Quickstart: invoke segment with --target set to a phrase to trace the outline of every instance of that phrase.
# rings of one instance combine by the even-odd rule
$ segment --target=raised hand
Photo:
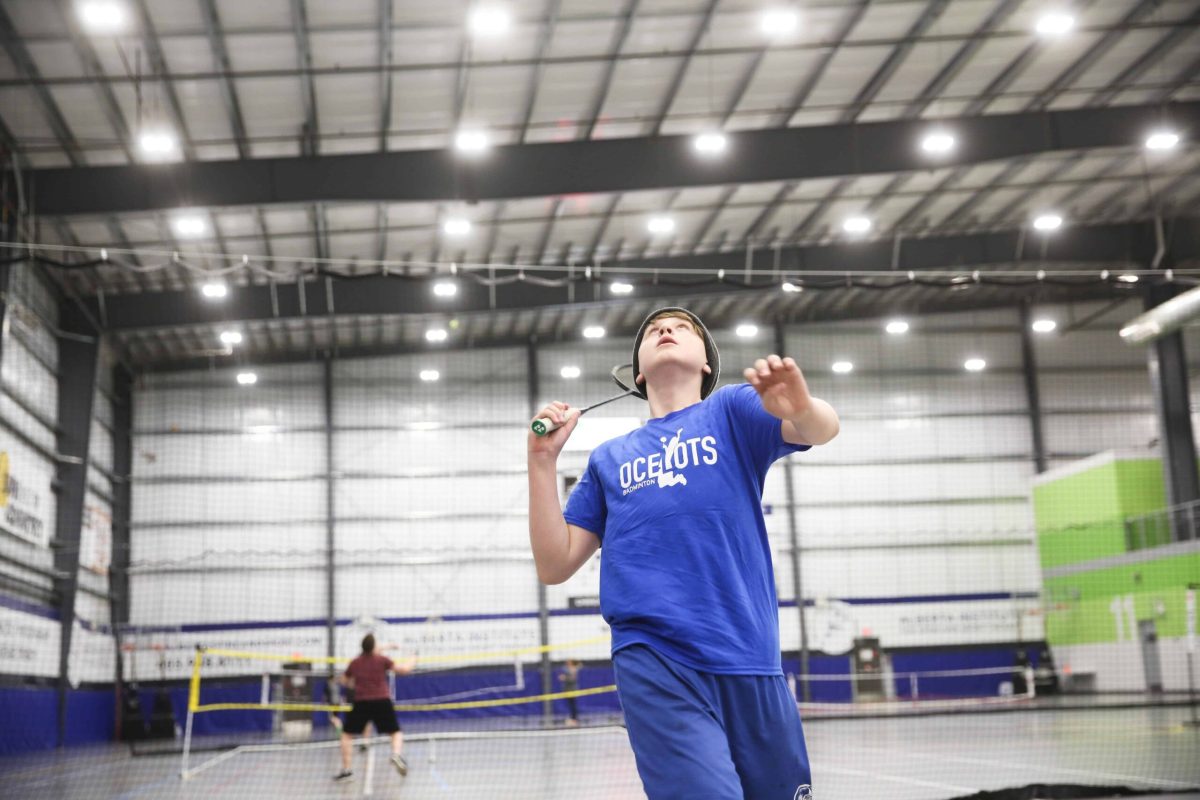
[[[782,420],[796,420],[812,408],[814,399],[810,393],[802,373],[795,361],[789,357],[783,358],[773,354],[763,359],[757,359],[752,367],[744,370],[744,377],[759,394],[765,411]]]
[[[542,436],[537,436],[531,432],[528,436],[528,455],[533,456],[556,458],[579,421],[579,412],[564,402],[552,402],[537,413],[534,419],[549,419],[561,426]]]

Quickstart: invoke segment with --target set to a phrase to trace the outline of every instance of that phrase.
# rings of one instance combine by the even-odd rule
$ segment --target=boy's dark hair
[[[367,634],[362,640],[361,644],[362,650],[364,654],[369,654],[373,652],[376,645],[376,641],[373,634]]]

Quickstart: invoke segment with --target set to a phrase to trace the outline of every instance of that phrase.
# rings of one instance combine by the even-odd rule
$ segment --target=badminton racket
[[[588,406],[577,411],[573,409],[567,412],[567,418],[573,415],[581,415],[591,410],[639,392],[635,384],[632,364],[623,364],[613,368],[611,375],[613,380],[623,391],[622,393]],[[536,419],[531,423],[531,429],[536,436],[545,436],[560,427],[563,423],[559,423],[548,417]]]

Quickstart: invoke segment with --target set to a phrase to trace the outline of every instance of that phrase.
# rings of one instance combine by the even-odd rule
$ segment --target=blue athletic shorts
[[[646,645],[634,645],[619,650],[614,657],[616,682],[640,776],[649,800],[685,800],[799,800],[812,797],[811,774],[797,704],[782,676],[723,675],[697,671],[668,659]]]

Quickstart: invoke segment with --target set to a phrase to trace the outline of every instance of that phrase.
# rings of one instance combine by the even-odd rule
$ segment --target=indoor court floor
[[[216,798],[232,791],[292,799],[353,797],[584,798],[611,800],[643,797],[623,729],[607,725],[591,731],[525,731],[501,738],[429,741],[427,733],[415,733],[404,749],[412,769],[404,780],[387,764],[385,744],[356,752],[354,782],[335,785],[336,749],[309,746],[276,752],[241,752],[181,783],[178,755],[131,757],[126,747],[79,749],[0,762],[5,796],[24,798]],[[1200,729],[1186,727],[1188,708],[1158,708],[1039,712],[882,719],[820,720],[806,729],[814,773],[814,796],[824,800],[940,800],[1039,783],[1121,786],[1144,790],[1156,797],[1200,797]],[[216,754],[197,753],[193,767]]]

